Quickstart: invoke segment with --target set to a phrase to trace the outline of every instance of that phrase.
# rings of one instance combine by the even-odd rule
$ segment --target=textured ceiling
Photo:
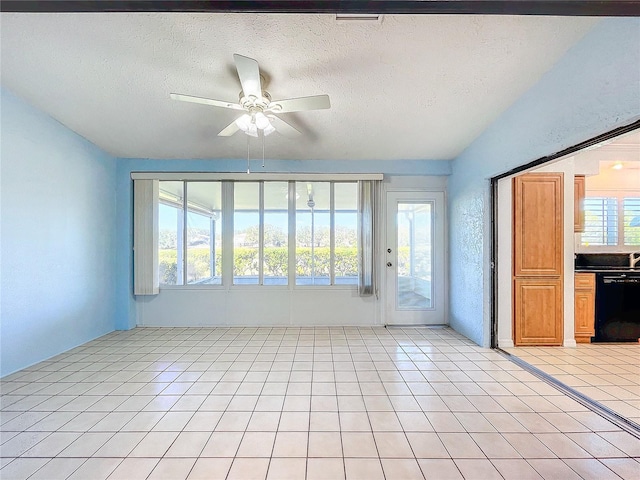
[[[1,14],[1,84],[111,154],[121,157],[164,158],[246,158],[246,136],[240,133],[225,139],[215,135],[235,118],[238,112],[170,100],[170,91],[236,102],[240,88],[233,62],[233,52],[255,58],[269,81],[267,88],[274,99],[329,93],[332,109],[282,115],[305,135],[294,140],[274,134],[266,138],[266,157],[288,159],[452,159],[462,152],[494,119],[541,78],[565,52],[591,28],[598,19],[583,17],[388,15],[380,22],[336,22],[333,15],[213,14]]]

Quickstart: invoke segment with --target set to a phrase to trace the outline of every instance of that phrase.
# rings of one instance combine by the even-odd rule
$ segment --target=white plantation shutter
[[[624,231],[624,245],[633,246],[640,245],[640,197],[627,197],[623,199]]]
[[[618,244],[618,199],[615,197],[586,197],[584,201],[585,219],[585,228],[581,238],[582,245],[603,246],[614,246]]]

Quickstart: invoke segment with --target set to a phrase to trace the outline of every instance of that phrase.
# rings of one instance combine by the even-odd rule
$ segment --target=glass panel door
[[[385,280],[385,323],[399,325],[446,324],[446,303],[444,253],[445,228],[444,217],[444,194],[440,192],[387,192],[386,209],[386,240],[384,260]]]
[[[398,309],[431,309],[433,305],[432,272],[432,220],[433,202],[402,202],[398,203],[396,218],[397,232],[397,267],[396,272]]]

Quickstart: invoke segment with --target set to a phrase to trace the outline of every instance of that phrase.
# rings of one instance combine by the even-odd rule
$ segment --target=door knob
[[[392,263],[391,262],[387,262],[387,267],[391,267],[392,265]]]

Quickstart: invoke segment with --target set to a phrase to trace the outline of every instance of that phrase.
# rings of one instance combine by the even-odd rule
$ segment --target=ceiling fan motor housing
[[[271,102],[271,95],[266,91],[262,91],[262,97],[257,97],[253,95],[245,96],[242,90],[239,95],[239,104],[249,112],[252,113],[262,112],[268,108]]]

